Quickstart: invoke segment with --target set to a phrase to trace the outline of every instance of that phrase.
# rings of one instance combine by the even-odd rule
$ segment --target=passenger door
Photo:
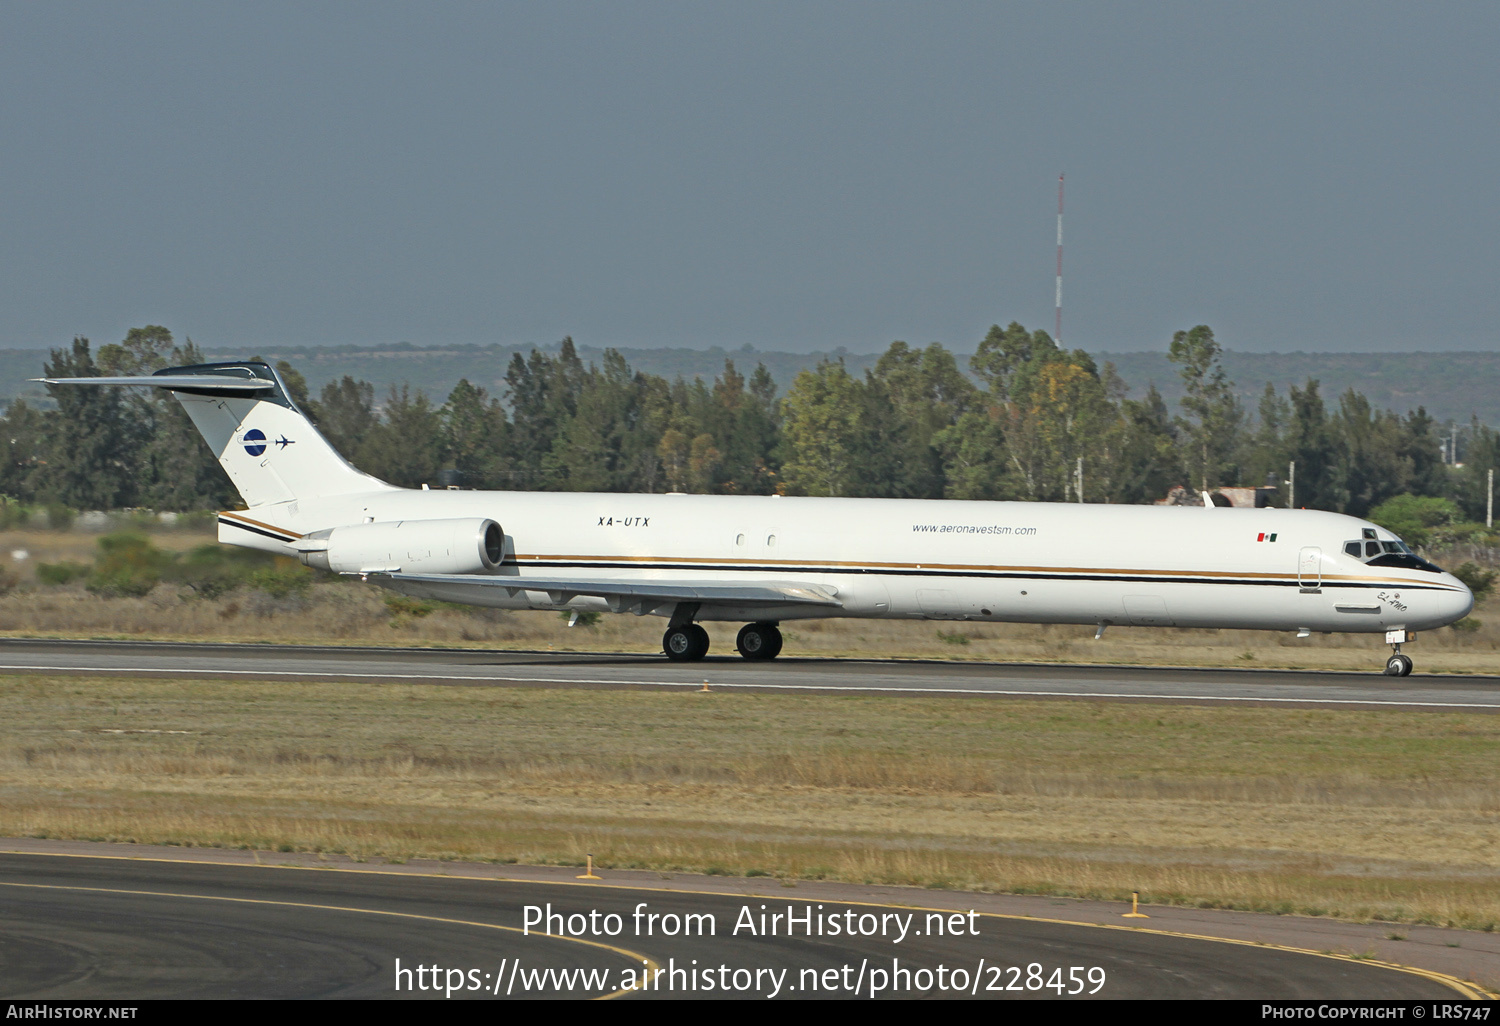
[[[1316,593],[1321,591],[1321,548],[1310,546],[1300,549],[1298,568],[1299,591],[1303,593]]]

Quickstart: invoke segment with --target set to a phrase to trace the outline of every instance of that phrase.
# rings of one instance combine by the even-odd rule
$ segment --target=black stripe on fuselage
[[[724,565],[709,563],[655,563],[639,562],[619,563],[603,561],[511,560],[504,564],[523,570],[540,568],[559,569],[598,569],[660,572],[665,571],[696,571],[768,574],[832,574],[994,580],[1035,580],[1082,581],[1157,584],[1222,584],[1302,588],[1302,582],[1295,576],[1283,579],[1266,579],[1087,573],[916,569],[861,567],[822,567],[814,565]],[[1449,587],[1412,581],[1392,582],[1325,581],[1320,582],[1319,588],[1385,589],[1402,588],[1450,592],[1456,590]]]
[[[240,522],[219,517],[218,521],[219,525],[228,525],[252,533],[285,543],[289,543],[294,540],[296,536],[282,535]]]

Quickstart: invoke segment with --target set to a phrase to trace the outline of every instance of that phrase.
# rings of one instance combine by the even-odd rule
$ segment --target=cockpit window
[[[1444,573],[1439,567],[1409,552],[1387,553],[1367,561],[1368,566],[1389,567],[1418,570],[1434,573]]]
[[[1377,537],[1374,529],[1368,528],[1362,530],[1362,539],[1374,539]]]
[[[1349,541],[1344,544],[1345,553],[1356,558],[1362,558],[1369,566],[1420,570],[1433,573],[1443,573],[1439,567],[1413,553],[1405,543],[1399,540],[1381,541],[1374,539],[1374,529],[1362,529],[1363,539],[1356,541]]]

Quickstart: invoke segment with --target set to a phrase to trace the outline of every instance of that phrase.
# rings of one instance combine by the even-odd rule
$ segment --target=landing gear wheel
[[[781,633],[775,624],[765,623],[752,623],[743,627],[737,637],[736,647],[744,659],[758,661],[774,659],[781,652],[783,641]]]
[[[706,655],[709,645],[709,640],[706,630],[697,624],[687,624],[682,626],[669,628],[663,636],[663,649],[668,658],[674,661],[687,662],[700,660]]]
[[[1391,656],[1386,665],[1384,673],[1389,676],[1400,677],[1408,676],[1412,672],[1414,664],[1410,657],[1398,653]]]

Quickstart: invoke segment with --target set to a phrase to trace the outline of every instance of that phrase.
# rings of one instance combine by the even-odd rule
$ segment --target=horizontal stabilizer
[[[273,391],[276,387],[274,381],[250,377],[233,377],[225,375],[180,375],[155,374],[138,376],[64,378],[37,378],[31,380],[47,384],[62,385],[128,385],[161,387],[179,391],[202,393],[250,396]]]
[[[619,609],[639,604],[659,605],[674,602],[688,602],[733,605],[779,605],[792,604],[837,607],[843,605],[827,587],[809,584],[781,584],[727,583],[722,581],[699,579],[662,580],[567,580],[521,577],[438,574],[426,575],[397,573],[384,574],[395,584],[431,587],[435,595],[443,591],[497,588],[505,590],[511,598],[523,592],[546,593],[553,604],[562,605],[579,596],[603,598]]]

